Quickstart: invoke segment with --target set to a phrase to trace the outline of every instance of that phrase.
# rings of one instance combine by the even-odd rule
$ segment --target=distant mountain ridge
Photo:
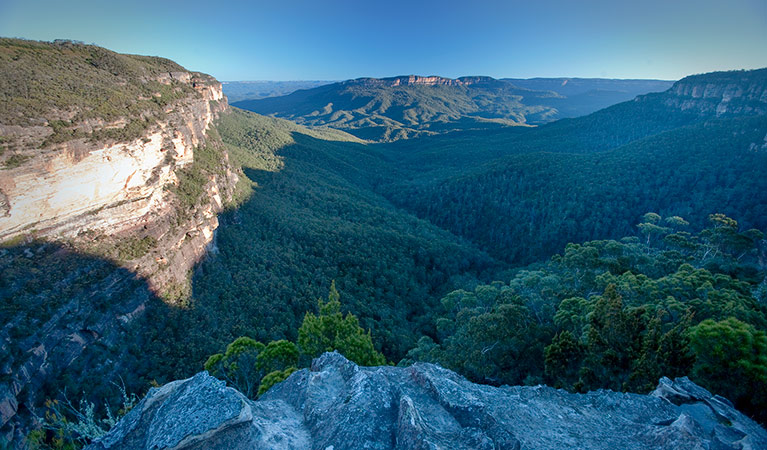
[[[491,77],[483,76],[467,76],[454,79],[438,76],[405,75],[401,76],[382,78],[361,78],[349,80],[342,83],[346,84],[379,85],[386,85],[394,87],[398,86],[417,85],[436,86],[434,85],[447,86],[469,86],[484,83],[496,83],[499,81]]]
[[[231,103],[233,102],[288,95],[300,89],[308,89],[336,82],[334,81],[313,80],[293,81],[257,81],[222,81],[223,91]]]
[[[499,80],[509,82],[519,87],[534,90],[554,91],[563,96],[579,95],[594,91],[615,92],[624,93],[633,97],[651,92],[659,92],[664,91],[671,87],[676,81],[670,80],[644,79],[624,79],[561,77],[557,78],[546,78],[538,77],[525,79],[517,78],[503,78]]]
[[[438,76],[403,75],[385,78],[359,78],[294,92],[286,96],[233,102],[234,106],[262,114],[288,119],[307,126],[327,126],[342,129],[364,139],[379,141],[392,141],[426,135],[434,135],[456,130],[489,129],[510,126],[540,125],[560,118],[580,116],[654,90],[664,90],[671,86],[671,82],[653,81],[646,83],[636,80],[600,80],[597,84],[632,86],[630,90],[577,92],[572,98],[553,89],[541,89],[522,79],[519,84],[486,76],[467,76],[454,79]],[[563,84],[559,81],[552,84]]]

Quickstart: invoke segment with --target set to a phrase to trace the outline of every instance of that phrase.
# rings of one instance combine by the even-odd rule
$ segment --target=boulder
[[[496,387],[474,384],[453,372],[432,364],[419,363],[409,367],[359,367],[334,351],[314,360],[310,369],[299,370],[254,402],[205,373],[154,389],[107,434],[87,448],[92,449],[308,449],[331,450],[358,449],[517,449],[640,449],[753,450],[767,448],[767,431],[733,407],[728,400],[715,396],[686,378],[661,379],[657,389],[647,396],[601,390],[584,394],[574,394],[544,386]]]

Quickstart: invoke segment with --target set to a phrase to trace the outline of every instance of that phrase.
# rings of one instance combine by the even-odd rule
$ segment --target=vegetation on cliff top
[[[46,126],[53,132],[35,131],[45,136],[38,145],[45,147],[77,138],[87,138],[97,141],[126,141],[140,138],[150,126],[164,116],[168,107],[178,100],[197,94],[190,84],[171,77],[171,73],[189,73],[186,69],[165,58],[120,54],[97,46],[62,40],[51,43],[16,39],[0,38],[0,125]],[[0,146],[4,167],[16,166],[24,154],[36,150],[28,145],[17,144],[11,136],[3,136],[7,141]],[[197,83],[210,83],[216,81],[207,75],[192,73]]]
[[[384,356],[375,350],[370,332],[360,328],[358,318],[349,312],[344,316],[341,312],[340,296],[333,281],[330,287],[327,301],[318,300],[318,314],[307,312],[298,331],[297,344],[286,340],[272,341],[265,345],[249,337],[242,336],[227,345],[225,352],[211,355],[203,366],[213,375],[224,380],[247,396],[253,398],[264,393],[275,384],[283,380],[300,367],[307,367],[313,359],[325,352],[338,351],[350,360],[360,365],[374,366],[386,364]]]
[[[66,118],[75,122],[90,118],[110,121],[130,116],[139,116],[143,112],[163,106],[173,94],[174,89],[183,89],[180,85],[170,88],[156,80],[159,75],[171,72],[188,72],[184,68],[165,58],[119,54],[97,46],[65,41],[52,43],[4,38],[0,38],[0,107],[0,123],[19,125],[40,125],[54,117]],[[66,116],[73,113],[77,114],[70,118]]]

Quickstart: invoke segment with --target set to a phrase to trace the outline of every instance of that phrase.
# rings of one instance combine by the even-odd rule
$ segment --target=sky
[[[767,66],[767,0],[541,0],[443,1],[289,0],[213,1],[137,0],[0,0],[0,36],[40,40],[71,39],[99,45],[119,52],[164,56],[190,69],[208,73],[223,81],[246,80],[332,80],[412,74],[447,76],[484,75],[496,77],[582,77],[678,79],[691,74],[722,70],[762,68]]]

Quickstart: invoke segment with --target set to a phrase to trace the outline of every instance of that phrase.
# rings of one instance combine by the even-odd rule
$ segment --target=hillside
[[[238,102],[235,106],[263,114],[271,114],[310,126],[328,126],[346,130],[364,139],[389,141],[439,133],[457,129],[488,128],[503,126],[541,123],[551,120],[556,114],[555,109],[542,105],[543,99],[558,96],[554,93],[530,91],[487,77],[465,77],[454,80],[440,77],[405,76],[380,79],[366,78],[351,80],[293,93],[284,97]]]
[[[744,226],[765,229],[764,178],[760,174],[767,163],[764,140],[767,130],[764,114],[766,84],[763,70],[742,73],[703,75],[680,80],[666,93],[646,95],[581,118],[564,120],[532,129],[463,134],[423,139],[414,144],[400,143],[387,147],[392,161],[397,161],[404,173],[381,191],[396,204],[438,225],[468,239],[496,257],[514,263],[529,263],[551,254],[567,243],[630,234],[640,215],[647,211],[690,217],[699,228],[708,214],[718,212],[739,216]]]
[[[613,91],[585,91],[581,89],[550,89],[530,88],[526,86],[550,85],[552,83],[532,83],[528,80],[519,85],[507,80],[498,80],[488,77],[465,77],[454,79],[439,77],[403,76],[383,79],[364,78],[342,82],[296,92],[287,96],[256,100],[245,100],[234,103],[236,107],[288,119],[309,126],[326,126],[342,129],[365,139],[380,141],[390,141],[445,133],[450,131],[474,129],[487,130],[510,126],[543,124],[561,118],[587,114],[602,108],[634,97],[625,97],[635,92],[644,94],[653,90],[665,90],[672,83],[632,83],[627,81],[620,85],[617,80],[604,80],[616,90],[619,86],[625,89],[614,95]],[[600,98],[606,92],[607,98]],[[589,86],[598,83],[591,81]]]
[[[587,78],[532,78],[528,79],[510,78],[503,78],[502,81],[507,81],[521,88],[540,91],[553,91],[564,98],[552,100],[552,105],[558,109],[560,118],[583,116],[615,104],[631,100],[640,95],[655,92],[665,91],[673,85],[674,81],[654,80],[611,79]]]
[[[440,296],[462,285],[491,280],[491,273],[504,266],[468,242],[396,208],[373,189],[380,177],[388,176],[390,168],[375,151],[349,135],[335,131],[315,131],[281,120],[235,110],[219,119],[217,127],[233,159],[243,165],[248,179],[254,182],[252,195],[237,209],[221,215],[215,251],[198,267],[193,278],[193,309],[176,311],[148,326],[157,333],[148,340],[146,365],[158,379],[193,374],[205,358],[242,334],[264,341],[283,338],[293,339],[305,312],[316,308],[316,299],[325,295],[332,279],[343,294],[344,308],[359,316],[363,326],[376,336],[376,344],[390,359],[399,360],[429,326],[431,311],[437,307]],[[158,364],[168,352],[179,355],[172,363]]]

